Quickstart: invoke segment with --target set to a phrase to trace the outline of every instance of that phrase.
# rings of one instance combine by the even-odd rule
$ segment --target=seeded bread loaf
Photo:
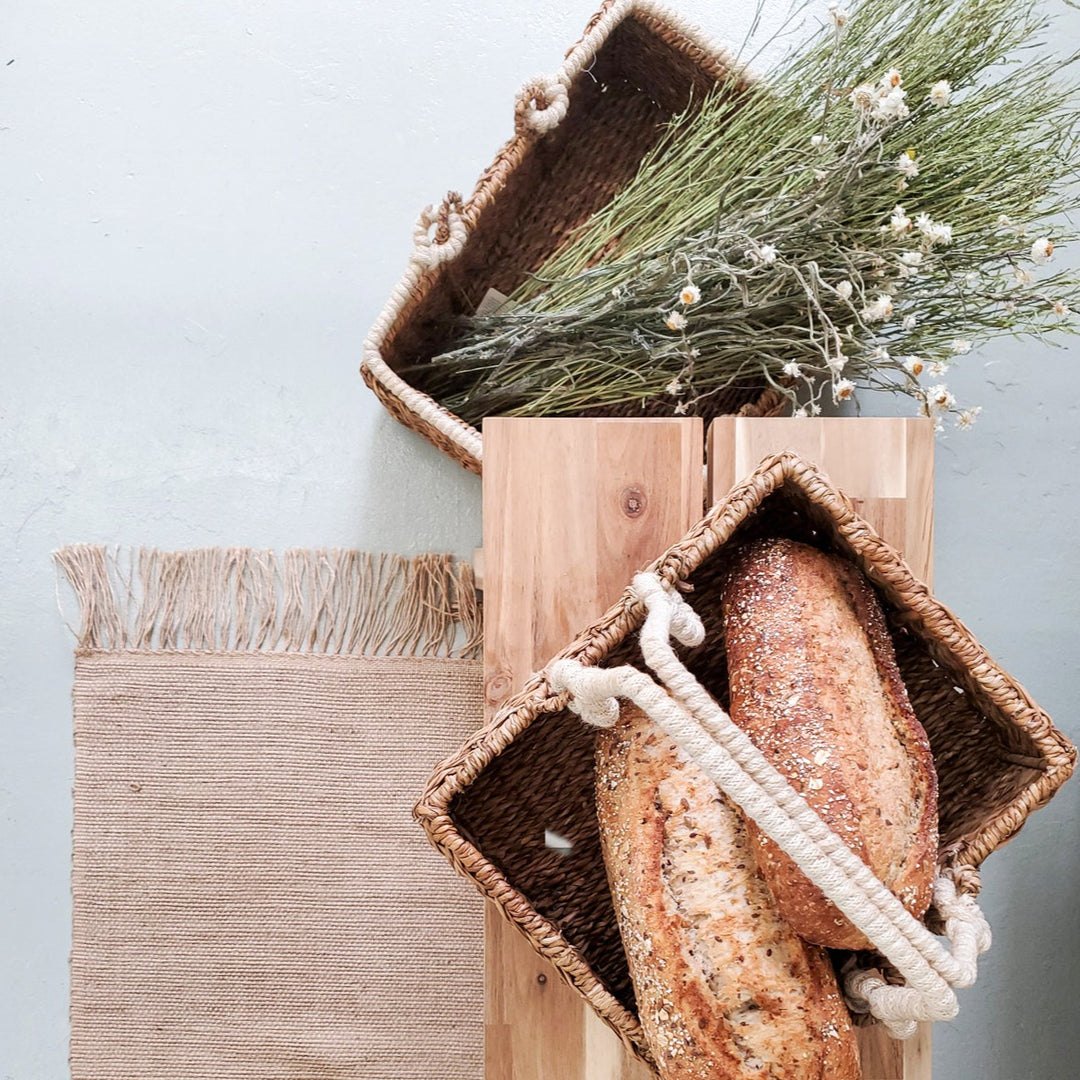
[[[843,559],[786,538],[753,542],[737,554],[725,583],[721,601],[730,688],[730,715],[823,818],[916,917],[922,917],[928,906],[937,857],[937,784],[929,741],[912,709],[896,663],[893,647],[876,594],[855,566]],[[750,825],[755,855],[781,912],[802,937],[817,944],[844,949],[869,948],[869,943],[775,845]]]
[[[635,707],[625,704],[618,723],[598,736],[596,802],[607,869],[642,1024],[662,1080],[859,1080],[858,1051],[827,952],[802,941],[779,914],[756,864],[743,819],[705,775]]]

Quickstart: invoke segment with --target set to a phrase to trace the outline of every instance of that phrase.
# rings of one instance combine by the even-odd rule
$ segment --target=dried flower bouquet
[[[849,11],[836,6],[810,41],[791,50],[770,76],[738,91],[741,67],[754,63],[746,45],[729,78],[694,116],[678,119],[629,185],[590,220],[495,313],[472,319],[459,347],[436,358],[426,373],[426,389],[471,424],[490,414],[567,415],[617,403],[661,400],[676,414],[706,412],[710,396],[745,380],[765,380],[788,396],[797,415],[817,414],[826,400],[845,401],[862,388],[905,393],[942,427],[946,416],[968,428],[980,409],[958,403],[946,383],[949,365],[991,336],[1072,331],[1080,290],[1076,274],[1050,266],[1057,246],[1076,235],[1064,216],[1078,163],[1078,97],[1064,73],[1074,58],[1055,58],[1047,41],[1052,22],[1036,0],[864,0]]]

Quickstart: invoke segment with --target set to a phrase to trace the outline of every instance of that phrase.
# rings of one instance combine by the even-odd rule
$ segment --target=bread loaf
[[[910,704],[879,603],[870,585],[850,562],[790,539],[755,541],[737,554],[725,583],[721,601],[730,688],[730,716],[836,832],[916,917],[922,918],[929,903],[937,856],[937,784],[929,741]],[[817,944],[846,949],[869,948],[869,943],[775,845],[750,825],[756,857],[781,913],[802,937]]]
[[[663,1080],[859,1080],[858,1051],[830,961],[825,951],[802,941],[780,916],[756,865],[743,819],[705,775],[634,706],[625,705],[616,726],[599,734],[596,761],[596,799],[605,859],[641,1021]]]

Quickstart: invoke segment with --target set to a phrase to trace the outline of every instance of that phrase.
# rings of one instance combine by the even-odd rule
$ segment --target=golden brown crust
[[[662,1080],[859,1080],[857,1046],[827,953],[802,941],[779,915],[755,862],[742,817],[695,765],[634,706],[625,706],[616,727],[600,735],[597,748],[597,806],[606,863],[641,1020]]]
[[[722,599],[732,717],[801,794],[918,919],[926,913],[937,859],[937,789],[933,758],[926,734],[911,708],[878,599],[857,569],[845,560],[789,539],[755,541],[740,552],[730,571]],[[770,840],[751,827],[755,852],[781,912],[805,939],[834,948],[861,949],[871,945]]]

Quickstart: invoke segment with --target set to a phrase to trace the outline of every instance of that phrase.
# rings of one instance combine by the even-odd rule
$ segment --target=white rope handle
[[[684,38],[688,44],[703,53],[714,56],[730,64],[734,63],[723,48],[703,35],[700,30],[665,7],[650,0],[614,0],[592,21],[586,34],[567,55],[562,65],[555,73],[530,80],[519,93],[515,106],[517,127],[541,136],[554,129],[566,118],[569,106],[569,90],[575,79],[589,69],[617,26],[631,15],[637,14],[651,21],[658,21]]]
[[[592,724],[609,727],[618,717],[618,697],[634,702],[697,763],[719,788],[769,836],[905,978],[906,986],[891,986],[875,971],[857,971],[848,977],[846,989],[852,1007],[881,1019],[895,1038],[906,1038],[915,1033],[916,1021],[953,1019],[959,1009],[952,987],[970,986],[976,978],[976,956],[990,946],[989,928],[971,897],[958,897],[952,880],[943,876],[935,881],[934,902],[943,918],[953,952],[946,950],[821,819],[683,666],[669,643],[672,635],[686,645],[699,644],[705,636],[701,621],[686,602],[651,573],[636,576],[633,586],[649,612],[639,638],[644,659],[666,686],[666,691],[646,674],[631,667],[601,669],[566,660],[555,663],[549,672],[552,687],[572,692],[571,708]]]
[[[468,239],[468,230],[461,212],[461,197],[452,193],[437,208],[431,203],[422,210],[414,227],[412,260],[425,269],[431,269],[456,258],[463,249]]]
[[[518,123],[540,135],[555,129],[565,118],[569,109],[569,92],[570,76],[563,70],[549,77],[538,77],[525,84],[519,93],[515,106],[515,111]]]

